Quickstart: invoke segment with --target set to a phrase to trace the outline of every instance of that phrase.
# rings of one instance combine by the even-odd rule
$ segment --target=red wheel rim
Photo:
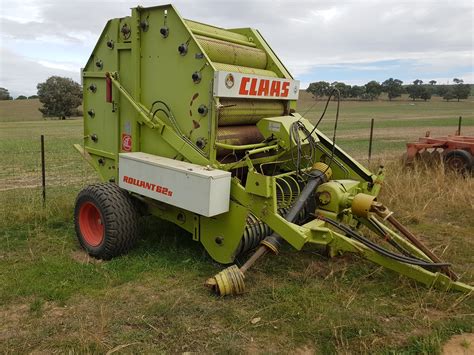
[[[81,207],[79,211],[79,226],[83,237],[87,244],[94,247],[100,245],[103,240],[104,236],[104,228],[100,212],[94,204],[90,202],[85,202]]]

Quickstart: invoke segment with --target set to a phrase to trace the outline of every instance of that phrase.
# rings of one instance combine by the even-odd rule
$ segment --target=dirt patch
[[[71,253],[71,258],[77,262],[81,264],[90,264],[88,263],[96,264],[101,263],[104,261],[90,257],[84,250],[78,249],[80,250],[76,250]]]
[[[474,354],[474,333],[466,333],[464,334],[456,335],[451,338],[443,347],[442,352],[443,355],[465,355]]]
[[[21,330],[24,319],[28,316],[29,306],[25,304],[14,304],[4,307],[0,308],[0,319],[2,320],[0,323],[0,342],[1,342],[13,337],[17,337],[19,334],[25,332]]]

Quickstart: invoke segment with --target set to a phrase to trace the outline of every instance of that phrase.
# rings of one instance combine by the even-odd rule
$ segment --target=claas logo
[[[258,96],[283,97],[288,97],[289,91],[290,82],[277,80],[265,79],[242,77],[239,90],[239,95]]]

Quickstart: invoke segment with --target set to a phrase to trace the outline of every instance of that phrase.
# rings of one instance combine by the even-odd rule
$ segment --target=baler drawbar
[[[96,258],[109,259],[130,250],[139,235],[140,214],[150,214],[178,225],[189,233],[194,241],[201,243],[212,259],[223,264],[233,264],[237,258],[252,254],[241,267],[232,265],[205,282],[218,295],[240,294],[245,291],[245,274],[258,259],[268,253],[278,254],[283,242],[298,250],[312,246],[322,249],[332,257],[349,251],[431,287],[469,292],[474,288],[459,281],[449,264],[442,261],[395,219],[393,213],[376,199],[384,177],[383,167],[375,175],[353,159],[320,130],[295,110],[300,87],[259,32],[252,28],[223,29],[182,18],[171,4],[147,8],[133,7],[131,16],[109,20],[82,73],[84,92],[84,144],[74,146],[98,173],[103,183],[87,186],[77,196],[75,211],[75,224],[78,240],[87,252]],[[366,226],[377,239],[362,235],[362,226]]]

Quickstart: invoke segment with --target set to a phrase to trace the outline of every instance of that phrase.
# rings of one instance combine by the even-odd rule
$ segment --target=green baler
[[[374,262],[426,284],[448,289],[469,291],[473,288],[458,281],[454,273],[393,218],[392,213],[376,200],[383,178],[383,171],[373,174],[353,159],[295,110],[300,87],[258,31],[250,28],[222,29],[182,18],[172,5],[132,9],[131,16],[109,20],[82,73],[84,92],[84,144],[75,147],[99,174],[104,183],[87,186],[76,199],[75,223],[78,239],[87,252],[94,257],[108,259],[126,252],[138,238],[139,214],[147,213],[172,222],[190,233],[194,241],[201,243],[212,258],[221,264],[232,264],[237,257],[253,253],[244,265],[229,267],[207,281],[206,285],[221,295],[242,293],[244,289],[244,272],[260,257],[268,252],[276,253],[284,242],[299,250],[310,245],[320,247],[332,257],[345,252],[357,253]],[[383,247],[362,235],[359,229],[363,224],[391,245]],[[390,229],[385,221],[389,221],[396,230]]]

